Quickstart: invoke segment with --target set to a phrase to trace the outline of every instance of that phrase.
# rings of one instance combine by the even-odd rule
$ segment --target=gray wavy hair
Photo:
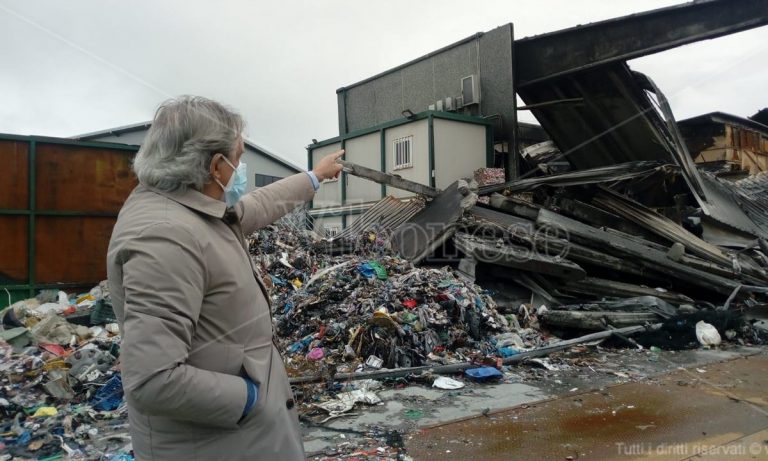
[[[133,169],[142,184],[164,191],[185,190],[189,188],[200,190],[210,179],[209,171],[211,159],[215,153],[223,153],[228,156],[234,151],[244,126],[242,117],[231,109],[215,101],[203,97],[193,96],[183,96],[163,102],[156,112],[154,119],[142,145],[134,160]]]

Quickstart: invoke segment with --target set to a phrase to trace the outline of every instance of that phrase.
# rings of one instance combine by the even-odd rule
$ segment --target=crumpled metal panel
[[[679,165],[693,195],[706,215],[726,226],[760,237],[768,237],[768,223],[763,206],[727,184],[699,171],[691,158],[666,98],[657,86],[645,75],[631,71],[624,61],[519,88],[520,96],[530,105],[559,100],[581,98],[581,102],[544,105],[532,110],[563,154],[563,158],[578,170],[583,170],[645,160],[654,160]]]
[[[648,176],[657,173],[662,166],[661,162],[649,161],[636,161],[584,170],[580,170],[552,175],[514,180],[503,184],[495,184],[479,188],[479,195],[485,195],[504,190],[512,192],[532,190],[540,186],[545,185],[556,187],[563,187],[587,184],[593,184],[618,181]]]
[[[761,173],[757,175],[742,179],[731,185],[733,190],[741,200],[739,200],[740,206],[751,219],[765,230],[768,231],[768,173]]]
[[[664,139],[658,128],[663,123],[648,97],[637,82],[633,73],[624,61],[518,88],[518,92],[527,105],[532,105],[567,99],[580,99],[582,101],[547,105],[532,109],[532,112],[563,154],[563,158],[577,169],[587,169],[641,160],[652,160],[670,162],[671,158]]]

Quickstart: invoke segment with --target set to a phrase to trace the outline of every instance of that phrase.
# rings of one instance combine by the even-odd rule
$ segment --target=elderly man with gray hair
[[[268,294],[249,256],[244,236],[275,221],[312,197],[323,180],[339,176],[342,167],[336,162],[343,150],[323,158],[311,172],[302,172],[243,195],[247,179],[240,158],[244,151],[242,117],[221,104],[201,97],[181,97],[161,105],[133,165],[140,183],[121,209],[108,249],[108,276],[112,299],[123,335],[121,365],[134,451],[137,460],[299,460],[305,458],[294,400],[282,359],[274,344]]]

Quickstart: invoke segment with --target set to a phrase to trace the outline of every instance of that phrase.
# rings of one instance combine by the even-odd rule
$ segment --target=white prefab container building
[[[370,128],[349,133],[308,146],[308,168],[325,155],[343,148],[346,152],[344,160],[379,171],[395,174],[412,181],[442,189],[459,179],[472,177],[475,169],[493,166],[493,135],[491,123],[482,118],[437,111],[427,111]],[[388,195],[403,198],[413,195],[408,192],[379,184],[343,173],[338,180],[326,181],[322,184],[311,205],[310,215],[314,218],[314,230],[321,234],[332,235],[353,222],[356,217],[377,201]]]

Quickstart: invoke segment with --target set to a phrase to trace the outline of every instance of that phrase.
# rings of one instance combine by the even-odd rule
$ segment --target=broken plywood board
[[[367,179],[380,184],[385,184],[389,186],[417,194],[429,197],[437,197],[440,192],[439,190],[416,182],[405,179],[397,175],[386,173],[342,160],[337,160],[337,163],[341,164],[345,173],[355,176]]]

